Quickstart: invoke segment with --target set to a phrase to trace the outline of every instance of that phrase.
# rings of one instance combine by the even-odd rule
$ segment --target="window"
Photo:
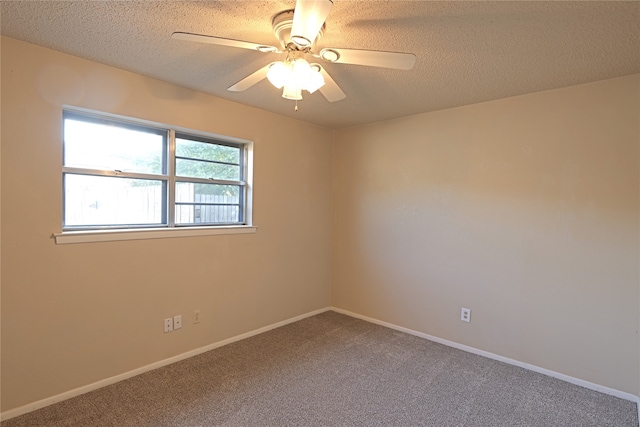
[[[196,226],[234,226],[251,224],[248,215],[248,143],[185,131],[69,111],[64,111],[63,120],[63,230],[139,229],[164,227],[169,228]]]

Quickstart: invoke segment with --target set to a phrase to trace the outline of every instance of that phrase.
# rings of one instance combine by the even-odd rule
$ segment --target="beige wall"
[[[328,130],[11,39],[2,38],[2,214],[2,407],[4,411],[116,375],[184,352],[330,305],[331,163],[332,133]],[[56,246],[50,235],[61,230],[61,104],[69,104],[254,141],[254,224],[259,228],[256,234],[97,243]],[[185,316],[184,329],[164,335],[161,319],[179,314]],[[193,309],[201,309],[202,322],[194,326],[190,321]]]
[[[334,219],[332,304],[341,308],[630,393],[638,395],[639,249],[639,217],[640,75],[511,98],[338,131],[334,143]],[[472,308],[472,323],[460,322],[460,307]]]

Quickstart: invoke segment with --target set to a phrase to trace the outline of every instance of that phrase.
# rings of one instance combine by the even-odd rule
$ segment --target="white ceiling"
[[[347,95],[346,100],[328,103],[320,93],[304,94],[297,113],[293,102],[281,98],[281,93],[265,80],[244,92],[228,92],[227,88],[259,68],[284,55],[174,40],[169,36],[176,31],[199,33],[274,45],[277,41],[272,33],[271,20],[276,13],[295,7],[295,1],[14,1],[1,0],[1,34],[159,79],[237,102],[332,128],[342,128],[371,122],[616,77],[640,72],[640,2],[561,1],[553,2],[509,1],[488,2],[434,1],[360,1],[336,0],[327,20],[325,33],[317,47],[357,48],[415,53],[417,60],[413,70],[403,71],[342,64],[322,64]]]

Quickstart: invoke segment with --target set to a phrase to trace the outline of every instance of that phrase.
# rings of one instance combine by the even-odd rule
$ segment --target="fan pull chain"
[[[298,107],[297,100],[295,100],[295,111],[297,112],[298,111]]]

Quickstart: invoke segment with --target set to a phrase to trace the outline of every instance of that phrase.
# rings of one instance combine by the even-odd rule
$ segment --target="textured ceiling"
[[[305,93],[296,113],[293,102],[281,98],[281,93],[265,80],[244,92],[228,92],[227,88],[259,68],[275,60],[283,59],[283,55],[174,40],[169,36],[176,31],[199,33],[272,45],[277,43],[271,28],[271,18],[280,11],[293,8],[296,1],[5,1],[0,2],[1,34],[159,79],[227,99],[332,128],[338,128],[616,77],[640,72],[640,2],[559,2],[500,1],[496,2],[364,1],[336,0],[327,20],[325,33],[317,47],[357,48],[415,53],[417,60],[413,70],[403,71],[342,64],[323,64],[347,95],[346,99],[331,104],[318,92],[311,95]]]

